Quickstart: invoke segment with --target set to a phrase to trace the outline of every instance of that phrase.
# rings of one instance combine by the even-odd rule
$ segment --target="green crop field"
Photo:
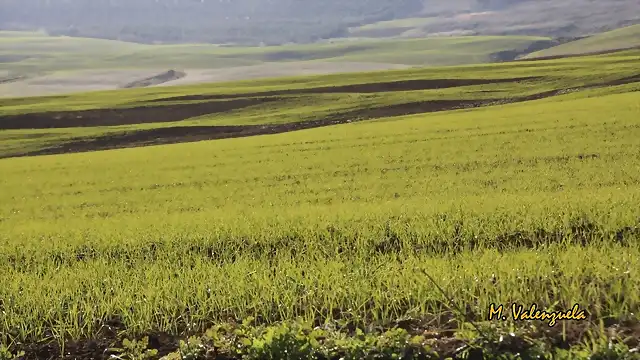
[[[342,122],[456,109],[543,98],[565,92],[594,90],[602,86],[604,92],[630,91],[639,87],[635,79],[637,66],[637,52],[632,51],[613,55],[538,62],[534,64],[512,63],[388,71],[308,77],[296,77],[188,86],[162,87],[96,92],[33,98],[12,98],[0,100],[0,141],[0,158],[44,152],[63,152],[69,144],[106,142],[102,148],[136,145],[142,141],[113,141],[107,137],[123,138],[143,134],[152,134],[152,130],[170,132],[177,128],[187,128],[184,135],[157,134],[146,140],[145,144],[188,141],[194,138],[194,132],[208,131],[207,136],[212,137],[213,126],[264,126],[278,128],[307,126],[313,122]]]
[[[610,55],[545,61],[304,77],[165,88],[136,89],[0,101],[0,215],[0,340],[7,358],[22,350],[29,359],[53,357],[145,359],[168,355],[167,359],[379,359],[514,358],[615,359],[637,359],[640,333],[640,88],[638,51]],[[511,303],[551,310],[570,310],[576,304],[586,313],[583,320],[517,321],[511,317]],[[488,320],[491,304],[505,304],[506,321]],[[228,126],[243,137],[222,139],[214,132]],[[235,105],[208,115],[210,103],[227,101]],[[133,148],[98,151],[112,146]],[[147,347],[158,353],[142,354]]]
[[[525,57],[530,59],[542,57],[564,56],[585,54],[640,47],[640,24],[630,26],[595,35],[546,49],[526,55]]]

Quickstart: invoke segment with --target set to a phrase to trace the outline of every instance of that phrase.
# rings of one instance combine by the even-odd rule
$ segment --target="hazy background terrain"
[[[428,66],[451,66],[510,61],[526,57],[565,56],[640,47],[640,17],[639,0],[451,0],[447,1],[425,0],[32,0],[0,0],[0,97],[30,96],[145,86],[174,85],[274,77],[353,72]]]
[[[640,22],[640,7],[637,0],[609,0],[603,1],[581,0],[455,0],[447,1],[425,0],[331,0],[315,1],[293,0],[25,0],[0,0],[0,30],[45,30],[51,34],[104,38],[147,43],[161,42],[168,43],[186,42],[229,43],[247,45],[297,43],[305,43],[332,38],[365,37],[418,37],[436,34],[513,35],[530,35],[558,37],[578,37]]]

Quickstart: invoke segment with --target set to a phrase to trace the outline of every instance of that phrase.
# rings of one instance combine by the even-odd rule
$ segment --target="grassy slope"
[[[636,93],[613,94],[600,90],[545,100],[456,113],[423,115],[325,128],[271,136],[70,155],[0,160],[0,285],[0,298],[6,299],[0,333],[31,341],[43,338],[47,328],[58,336],[89,337],[108,319],[117,316],[131,334],[153,329],[175,333],[186,326],[197,331],[216,321],[256,316],[268,322],[296,317],[321,320],[340,316],[368,323],[440,314],[444,306],[436,289],[426,281],[422,271],[428,271],[452,295],[457,305],[485,316],[490,302],[570,306],[577,302],[588,309],[593,321],[629,316],[637,322],[640,303],[640,240],[637,234],[622,232],[626,244],[615,241],[618,230],[637,226],[640,183],[639,103]],[[534,250],[528,241],[548,244]]]
[[[53,38],[31,33],[20,35],[5,32],[6,36],[0,36],[0,56],[29,56],[33,58],[17,62],[11,62],[3,64],[6,69],[15,72],[23,72],[109,68],[142,68],[146,67],[175,68],[216,68],[257,64],[273,61],[304,61],[315,60],[385,62],[416,65],[426,65],[461,64],[488,61],[491,53],[523,47],[535,41],[545,40],[545,38],[529,37],[475,37],[443,38],[399,41],[372,41],[342,42],[330,44],[292,45],[263,48],[234,48],[209,45],[143,45],[104,40],[60,37]]]
[[[440,89],[395,92],[326,94],[295,94],[279,97],[277,101],[236,110],[196,117],[174,122],[135,124],[118,126],[53,129],[7,130],[0,132],[0,157],[56,146],[71,139],[89,139],[99,135],[162,127],[185,126],[262,124],[283,123],[322,119],[346,111],[367,110],[397,104],[420,101],[435,100],[507,99],[553,90],[598,83],[634,75],[638,65],[637,51],[613,55],[548,61],[531,64],[496,64],[427,69],[416,69],[343,75],[335,75],[262,80],[190,86],[110,91],[38,98],[0,100],[0,115],[53,111],[142,106],[149,105],[148,100],[184,95],[231,94],[249,93],[289,89],[309,89],[328,86],[419,79],[475,78],[490,79],[536,76],[541,78],[519,83],[492,84]],[[639,87],[635,84],[608,91],[621,91]],[[183,101],[174,101],[169,104],[188,103]]]
[[[552,56],[572,55],[601,52],[606,51],[636,47],[640,47],[640,25],[634,25],[607,32],[564,44],[540,51],[529,54],[524,58],[532,58]]]

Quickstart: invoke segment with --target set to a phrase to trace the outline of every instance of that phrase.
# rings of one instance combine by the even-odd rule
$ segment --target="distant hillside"
[[[348,26],[403,17],[420,12],[423,8],[423,0],[326,0],[320,1],[302,0],[79,0],[2,0],[0,15],[0,29],[46,29],[49,33],[88,37],[96,37],[148,43],[157,41],[175,42],[235,43],[256,45],[262,42],[269,44],[278,44],[290,42],[312,42],[322,38],[341,37]]]
[[[196,0],[1,0],[0,30],[45,30],[51,34],[124,40],[145,43],[163,42],[168,43],[200,42],[221,44],[268,45],[314,42],[323,39],[347,37],[391,37],[395,36],[416,37],[438,34],[513,35],[572,37],[586,35],[640,22],[640,8],[636,0],[611,0],[603,1],[581,0],[452,0],[448,1],[428,0]],[[350,31],[365,26],[364,30]],[[393,20],[401,20],[394,25]]]
[[[640,23],[640,7],[637,0],[609,0],[605,1],[571,0],[556,1],[552,0],[490,1],[456,0],[441,3],[439,7],[426,7],[420,16],[389,20],[349,28],[350,37],[375,38],[398,37],[405,38],[441,35],[445,36],[456,35],[517,35],[546,36],[562,39],[582,37],[622,27]]]
[[[0,31],[0,89],[0,97],[51,94],[117,88],[160,84],[182,84],[323,73],[333,73],[405,68],[410,66],[461,65],[505,60],[505,56],[525,52],[529,49],[553,46],[555,42],[549,38],[520,36],[473,37],[440,37],[419,39],[385,40],[367,40],[265,47],[228,47],[202,44],[152,45],[73,37],[51,37],[41,33],[15,32]]]
[[[503,60],[507,52],[523,53],[556,45],[550,38],[521,36],[505,36],[483,37],[479,36],[457,37],[437,37],[396,41],[387,39],[286,45],[267,47],[231,47],[197,44],[150,45],[108,40],[73,37],[52,37],[42,33],[0,31],[0,66],[14,74],[33,74],[47,72],[95,69],[139,68],[182,69],[188,68],[217,69],[281,62],[321,61],[344,62],[360,62],[414,65],[455,65],[481,63]]]
[[[529,54],[523,58],[530,58],[549,57],[595,53],[629,48],[640,47],[640,24],[610,31],[567,43]]]

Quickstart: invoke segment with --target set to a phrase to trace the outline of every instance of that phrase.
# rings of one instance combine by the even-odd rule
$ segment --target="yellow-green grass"
[[[486,317],[490,303],[495,303],[571,307],[575,302],[586,308],[592,320],[638,320],[640,304],[640,233],[638,229],[640,194],[640,100],[631,85],[610,89],[596,89],[543,100],[447,113],[407,116],[268,136],[99,152],[0,160],[0,285],[2,342],[91,337],[111,318],[120,318],[128,333],[200,331],[214,323],[253,316],[265,322],[302,317],[311,320],[345,317],[369,324],[409,317],[426,317],[448,311],[448,303],[423,273],[431,274],[460,307]],[[49,99],[52,107],[122,104],[172,94],[315,86],[320,84],[408,77],[494,77],[547,72],[549,88],[628,76],[637,64],[622,55],[566,61],[501,65],[398,72],[344,79],[337,76],[303,78],[287,86],[284,80],[211,87],[113,92]],[[356,96],[353,105],[365,102]],[[532,84],[535,91],[546,85]]]
[[[585,54],[640,47],[640,24],[630,26],[598,34],[582,39],[570,42],[543,50],[526,55],[524,58],[535,58],[553,56],[560,56]]]
[[[74,140],[88,139],[107,134],[120,134],[124,132],[165,127],[188,126],[279,124],[324,119],[341,115],[345,120],[358,120],[358,113],[401,104],[439,100],[459,100],[512,101],[524,96],[529,96],[555,90],[574,89],[584,86],[600,85],[613,80],[622,79],[635,75],[640,62],[637,51],[603,56],[567,59],[529,63],[512,63],[374,72],[348,75],[341,74],[320,76],[286,78],[174,87],[152,88],[97,92],[37,98],[0,99],[0,116],[55,111],[62,111],[149,106],[170,106],[221,100],[172,101],[157,103],[150,102],[157,99],[193,95],[235,95],[250,94],[254,96],[271,91],[289,90],[293,93],[275,96],[276,100],[233,110],[186,118],[178,121],[110,126],[74,128],[5,130],[0,132],[0,156],[4,157],[41,150]],[[299,94],[296,90],[318,90],[326,87],[412,80],[455,79],[506,79],[534,77],[524,81],[410,91],[384,91],[368,93],[315,93]],[[593,93],[581,89],[575,96],[596,96],[608,93],[631,91],[640,87],[639,83],[601,89]]]

